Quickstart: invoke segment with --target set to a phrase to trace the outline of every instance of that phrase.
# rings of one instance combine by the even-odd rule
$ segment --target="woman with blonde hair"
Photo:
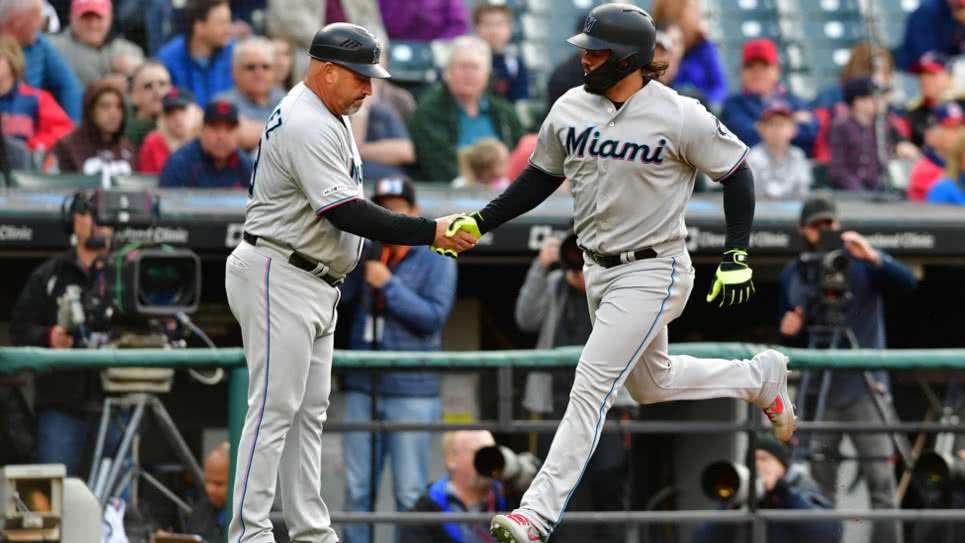
[[[0,114],[4,118],[3,129],[5,135],[23,141],[31,151],[51,149],[56,141],[68,134],[73,128],[73,122],[49,92],[31,87],[24,83],[26,65],[24,55],[20,46],[11,36],[0,34]]]
[[[708,103],[718,107],[727,96],[728,90],[725,71],[716,47],[706,36],[701,14],[702,8],[700,0],[654,0],[650,13],[656,23],[676,24],[682,30],[684,45],[684,55],[681,61],[675,78],[672,83],[672,87],[679,90],[693,89],[700,92]]]
[[[928,192],[926,201],[930,203],[936,203],[960,205],[965,205],[965,132],[962,132],[957,139],[953,148],[946,162],[946,177],[934,185]]]
[[[452,181],[452,186],[456,188],[467,187],[478,187],[483,186],[502,190],[509,186],[510,181],[507,175],[509,164],[509,150],[502,142],[494,138],[484,138],[471,145],[464,147],[458,151],[458,161],[460,176]]]

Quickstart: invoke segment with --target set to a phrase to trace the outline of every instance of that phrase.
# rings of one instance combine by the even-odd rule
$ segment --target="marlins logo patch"
[[[590,15],[586,17],[583,30],[584,33],[588,33],[592,31],[593,28],[596,24],[598,20],[595,16]]]

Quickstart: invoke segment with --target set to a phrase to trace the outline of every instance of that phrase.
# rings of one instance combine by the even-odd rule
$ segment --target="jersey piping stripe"
[[[315,211],[316,216],[322,214],[332,209],[348,202],[352,200],[358,199],[358,196],[353,195],[341,199],[334,202],[321,207]]]
[[[614,392],[617,383],[630,368],[633,362],[639,358],[641,352],[651,335],[665,308],[665,304],[670,297],[675,281],[676,262],[677,258],[673,256],[670,280],[666,294],[654,319],[643,338],[624,367],[611,386],[599,409],[597,422],[594,433],[591,450],[596,448],[601,432],[601,427],[605,419],[605,406],[609,398]],[[561,522],[573,493],[584,475],[592,456],[591,452],[584,463],[577,481],[567,495],[562,509],[558,518],[552,526],[556,527]]]
[[[562,179],[566,175],[562,173],[556,173],[550,172],[543,168],[537,165],[530,160],[529,159],[528,165],[548,175],[555,177],[561,177]]]
[[[744,163],[749,152],[749,148],[745,146],[745,149],[739,160],[736,163],[727,173],[720,177],[714,180],[714,182],[722,182],[734,174],[735,171]]]
[[[265,335],[266,346],[265,353],[265,363],[264,386],[262,401],[254,438],[251,446],[242,492],[237,511],[241,526],[241,532],[238,539],[240,543],[244,536],[246,529],[244,518],[244,503],[255,451],[266,406],[270,371],[270,330],[271,326],[270,313],[270,298],[269,291],[271,258],[269,257],[266,262],[264,279],[266,308],[265,313],[266,322]]]

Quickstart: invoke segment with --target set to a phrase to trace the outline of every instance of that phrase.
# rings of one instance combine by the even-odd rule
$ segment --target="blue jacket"
[[[842,538],[842,524],[836,520],[807,521],[803,520],[799,522],[772,522],[767,524],[767,543],[837,543]],[[831,503],[823,496],[790,486],[782,481],[775,490],[762,499],[760,505],[761,509],[810,510],[832,509]],[[743,534],[739,534],[739,525],[727,523],[717,524],[704,523],[698,526],[691,543],[736,543],[747,540]]]
[[[849,256],[849,270],[850,286],[853,297],[847,311],[847,324],[854,332],[860,348],[885,349],[886,345],[882,292],[895,292],[909,291],[917,287],[917,279],[907,267],[881,250],[881,265],[876,267],[869,263]],[[781,275],[779,318],[797,306],[803,307],[806,316],[811,315],[808,305],[808,296],[814,287],[803,284],[799,260],[794,260],[786,266]],[[861,372],[834,372],[828,400],[833,405],[841,406],[856,398],[865,397],[867,388]],[[798,337],[788,339],[793,343],[806,345],[808,338],[805,330]],[[883,384],[888,385],[887,372],[875,372],[876,379]]]
[[[159,179],[159,187],[226,188],[239,188],[246,187],[250,180],[252,169],[252,163],[245,153],[236,152],[229,158],[226,166],[220,169],[216,167],[210,156],[202,150],[200,140],[196,138],[184,145],[172,154],[165,163]]]
[[[163,46],[157,53],[157,57],[167,68],[171,75],[173,85],[191,90],[198,104],[202,107],[211,99],[220,92],[229,90],[234,86],[231,62],[232,53],[234,45],[233,41],[223,48],[215,52],[204,65],[199,63],[190,56],[185,35],[179,35]]]
[[[364,280],[365,265],[362,261],[341,286],[342,295],[341,306],[354,308],[349,345],[351,349],[370,349],[408,351],[437,351],[441,349],[441,332],[447,321],[453,305],[456,291],[457,271],[453,259],[441,257],[423,246],[413,247],[401,261],[390,267],[393,276],[381,290],[384,301],[382,316],[384,324],[377,347],[366,336],[370,334],[373,289]],[[426,372],[379,372],[378,393],[390,396],[423,397],[438,395],[440,378],[437,374]],[[370,375],[362,372],[349,372],[344,375],[343,385],[346,389],[371,391]]]
[[[761,96],[742,92],[728,97],[724,103],[720,117],[724,124],[747,145],[751,147],[759,143],[761,139],[756,129],[755,125],[764,109],[766,100]],[[811,156],[814,143],[818,133],[819,122],[813,117],[809,123],[798,123],[798,134],[792,141],[793,145],[799,147]],[[785,101],[793,110],[808,110],[807,104],[795,95],[781,89],[772,97]]]
[[[529,97],[529,74],[522,55],[508,55],[504,53],[492,53],[492,85],[495,92],[512,102]]]
[[[921,4],[907,19],[903,44],[895,52],[895,60],[898,67],[903,70],[908,70],[927,51],[940,51],[952,57],[965,54],[965,27],[954,19],[948,0],[922,0]]]
[[[672,85],[673,89],[686,90],[688,86],[697,89],[703,95],[707,102],[717,105],[724,101],[728,90],[725,71],[721,63],[719,54],[713,43],[708,40],[704,41],[686,53],[682,60]],[[749,147],[753,145],[745,140]]]
[[[965,175],[962,175],[958,183],[946,177],[931,187],[927,194],[926,201],[930,203],[940,203],[961,205],[965,205],[965,190],[963,190],[963,183],[965,183]]]
[[[84,90],[79,80],[69,66],[56,49],[42,34],[38,34],[33,44],[23,48],[25,63],[24,82],[31,87],[43,89],[53,94],[59,104],[74,122],[80,122],[82,114],[82,101]]]

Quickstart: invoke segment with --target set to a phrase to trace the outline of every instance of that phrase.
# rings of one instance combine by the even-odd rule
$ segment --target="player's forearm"
[[[414,217],[391,212],[367,200],[356,199],[334,208],[324,213],[323,217],[328,220],[339,229],[365,238],[390,244],[403,245],[429,245],[434,241],[436,229],[435,221],[420,217]]]
[[[534,167],[530,164],[506,190],[475,215],[481,232],[485,233],[494,229],[506,222],[533,209],[555,192],[563,182],[564,178],[553,176]]]
[[[725,249],[739,248],[744,249],[749,248],[749,239],[752,226],[755,208],[754,181],[751,169],[745,161],[729,178],[722,181],[723,187],[724,210],[726,225]]]

